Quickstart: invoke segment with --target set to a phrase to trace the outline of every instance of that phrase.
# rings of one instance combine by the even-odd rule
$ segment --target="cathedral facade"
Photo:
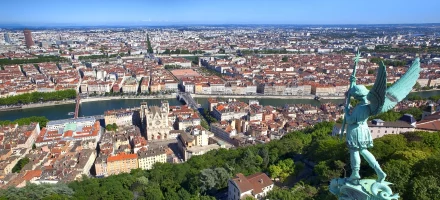
[[[140,112],[142,121],[145,126],[147,140],[158,140],[169,139],[169,132],[172,128],[168,119],[169,111],[169,105],[167,101],[162,101],[161,106],[148,106],[147,103],[142,103]]]

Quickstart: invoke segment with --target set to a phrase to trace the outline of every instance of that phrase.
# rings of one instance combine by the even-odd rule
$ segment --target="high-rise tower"
[[[30,48],[33,44],[34,46],[34,43],[32,39],[31,31],[27,29],[25,29],[24,32],[25,40],[25,44],[27,48]]]
[[[11,39],[10,38],[9,33],[4,33],[4,38],[5,42],[10,44],[11,43]]]

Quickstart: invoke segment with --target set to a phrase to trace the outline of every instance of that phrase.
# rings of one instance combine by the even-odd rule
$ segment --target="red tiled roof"
[[[435,131],[440,131],[440,120],[428,120],[424,121],[421,121],[416,125],[417,129],[421,129]]]
[[[107,158],[107,162],[111,162],[123,160],[137,159],[137,154],[129,154],[121,153],[115,156],[110,156]]]
[[[263,188],[272,185],[273,183],[268,176],[264,173],[260,173],[254,174],[246,177],[245,178],[243,174],[240,173],[235,176],[237,177],[233,179],[233,180],[238,187],[241,193],[253,190],[253,194],[258,194],[262,192],[263,192]]]
[[[24,180],[29,181],[35,177],[40,177],[42,173],[42,170],[31,170],[30,172],[29,170],[23,178]]]

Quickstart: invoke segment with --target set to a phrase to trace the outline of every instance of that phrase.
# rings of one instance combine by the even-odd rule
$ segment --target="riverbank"
[[[59,101],[49,102],[39,103],[23,105],[20,107],[13,108],[9,107],[5,108],[0,108],[0,112],[5,112],[9,111],[25,109],[34,108],[46,107],[53,106],[62,105],[71,104],[75,104],[75,100],[66,100],[64,101]]]
[[[247,99],[268,99],[299,100],[313,100],[315,96],[314,95],[294,96],[276,96],[272,95],[268,96],[260,95],[216,95],[190,94],[195,98],[224,98]],[[141,99],[150,100],[175,99],[177,94],[168,94],[170,95],[150,96],[152,95],[144,96],[123,96],[101,97],[92,97],[81,99],[81,103],[94,102],[98,101],[119,100],[143,100]],[[65,101],[48,102],[42,103],[30,104],[15,108],[5,107],[7,108],[0,108],[0,112],[4,112],[18,110],[33,108],[47,107],[61,105],[71,104],[75,104],[75,100],[67,100]],[[410,93],[426,97],[434,95],[440,95],[440,89],[430,89],[432,90],[418,91],[414,91]],[[331,100],[342,100],[346,97],[340,96],[322,96],[320,101]]]
[[[313,99],[316,97],[313,95],[294,96],[282,95],[278,96],[274,95],[266,95],[268,96],[260,95],[212,95],[194,94],[190,94],[195,98],[238,98],[243,99],[241,98],[248,99]],[[321,97],[322,100],[326,100],[324,99],[330,100],[331,98],[331,100],[335,99],[335,100],[339,99],[343,99],[346,97],[340,96],[330,96],[326,97]]]
[[[126,97],[122,96],[108,97],[92,97],[81,99],[81,103],[92,102],[100,101],[117,100],[131,99],[138,100],[143,100],[141,99],[150,100],[158,99],[156,100],[165,99],[175,99],[177,95],[173,94],[169,94],[171,95],[151,96],[144,96]],[[0,108],[0,112],[4,112],[18,110],[33,108],[37,108],[54,106],[61,105],[71,104],[75,104],[77,102],[74,100],[66,100],[64,101],[58,101],[50,102],[38,103],[23,105],[20,107],[10,107]]]
[[[156,99],[172,99],[176,98],[176,95],[172,94],[168,95],[154,96],[142,96],[126,97],[122,96],[110,97],[93,97],[81,99],[81,103],[99,101],[115,100],[126,99],[149,99],[147,100]]]

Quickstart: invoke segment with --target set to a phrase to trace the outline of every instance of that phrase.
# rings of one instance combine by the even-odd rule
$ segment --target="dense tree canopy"
[[[97,55],[83,56],[79,56],[78,59],[81,60],[99,59],[110,58],[116,58],[118,56],[123,56],[127,54],[121,53],[119,54],[109,54],[111,55],[107,54]]]
[[[0,59],[0,65],[5,65],[22,64],[36,63],[51,62],[66,62],[68,61],[66,58],[57,56],[38,56],[38,57],[30,59]]]
[[[387,66],[392,66],[396,67],[400,66],[404,66],[408,63],[406,61],[394,60],[384,60],[380,58],[371,58],[370,61],[374,63],[379,64],[381,62],[382,62]]]
[[[149,53],[153,53],[153,50],[149,37],[148,33],[147,35],[147,42],[146,40],[147,44],[147,52]]]
[[[42,116],[36,117],[38,116],[34,116],[26,118],[22,118],[12,121],[7,120],[3,121],[0,121],[0,125],[8,125],[13,124],[24,125],[28,125],[33,122],[38,122],[41,128],[45,127],[48,121],[49,121],[46,117]]]
[[[76,91],[71,89],[67,90],[63,90],[52,92],[36,92],[28,93],[12,96],[11,96],[4,98],[0,98],[0,105],[11,105],[26,104],[42,102],[53,101],[57,101],[70,99],[74,99],[76,96]]]
[[[390,110],[384,113],[379,114],[379,115],[372,116],[371,115],[370,120],[377,119],[381,119],[385,121],[394,121],[398,120],[405,114],[411,114],[417,121],[421,120],[423,112],[421,108],[408,108],[410,109],[403,110],[399,112],[393,111],[395,110]]]
[[[107,124],[105,128],[107,131],[115,131],[119,128],[118,127],[116,123],[112,123],[114,124]]]
[[[30,162],[29,158],[25,157],[21,159],[17,162],[17,164],[12,168],[12,172],[15,173],[19,173],[24,166]]]

